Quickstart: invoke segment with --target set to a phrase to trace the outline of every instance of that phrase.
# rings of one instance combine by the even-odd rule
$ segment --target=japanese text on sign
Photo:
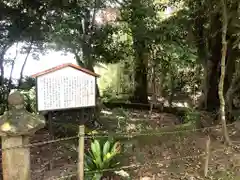
[[[72,75],[74,76],[43,76],[38,78],[37,81],[38,111],[50,110],[65,109],[81,107],[86,107],[95,106],[95,77],[89,76],[88,75],[84,76]]]

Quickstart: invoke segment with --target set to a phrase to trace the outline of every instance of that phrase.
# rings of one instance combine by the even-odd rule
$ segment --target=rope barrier
[[[143,132],[139,133],[138,132],[128,133],[106,133],[94,135],[78,135],[70,137],[64,138],[60,138],[55,140],[43,141],[35,143],[24,145],[11,147],[9,148],[2,148],[0,151],[9,150],[11,149],[22,148],[32,147],[44,145],[52,143],[54,143],[71,140],[77,139],[84,136],[85,139],[98,138],[114,137],[117,138],[123,137],[132,138],[140,136],[153,136],[153,135],[157,136],[174,134],[190,132],[204,131],[208,129],[217,128],[221,128],[221,125],[215,125],[217,126],[213,126],[202,128],[180,130],[166,131],[162,130],[155,132],[150,132],[152,133],[147,132]],[[228,124],[227,127],[234,125],[234,123],[230,124]],[[170,127],[165,127],[168,128]]]
[[[145,167],[151,167],[157,165],[158,165],[162,166],[164,162],[174,161],[188,159],[194,159],[201,158],[207,155],[205,154],[207,153],[201,153],[203,154],[196,155],[192,155],[181,157],[177,157],[169,159],[163,160],[156,162],[141,164],[134,164],[126,166],[124,166],[116,168],[110,168],[101,170],[93,171],[89,171],[85,170],[85,175],[93,174],[98,173],[111,172],[123,170],[132,169],[140,168]],[[65,179],[63,178],[68,178],[72,177],[77,176],[77,173],[75,173],[68,175],[57,178],[56,176],[56,180]],[[225,150],[221,149],[217,149],[217,150],[211,152],[211,154],[218,153],[218,152],[222,152]],[[157,176],[160,177],[168,176],[170,174],[165,174],[167,175]]]
[[[162,130],[161,132],[154,132],[150,133],[146,132],[136,133],[138,132],[128,133],[110,133],[106,134],[94,135],[88,136],[87,134],[86,138],[93,138],[110,137],[130,137],[130,138],[138,136],[144,136],[159,135],[163,135],[176,134],[180,133],[189,132],[204,131],[208,129],[219,128],[221,128],[221,125],[216,125],[218,126],[214,126],[202,128],[180,130],[166,131]],[[227,127],[234,125],[234,123],[227,125]],[[167,128],[169,128],[168,126]]]
[[[133,164],[131,165],[114,168],[102,169],[104,170],[91,171],[85,170],[85,175],[91,175],[89,174],[99,173],[110,172],[123,170],[132,169],[140,168],[145,167],[161,165],[162,167],[163,163],[165,163],[171,161],[183,160],[188,159],[194,159],[204,157],[206,156],[206,152],[204,152],[204,153],[196,155],[192,155],[181,157],[176,157],[168,159],[165,159],[157,162],[153,162],[141,164]],[[71,174],[59,177],[52,177],[55,178],[57,180],[74,177],[77,176],[77,173],[73,173]],[[211,156],[212,155],[216,153],[223,153],[227,150],[220,147],[214,151],[210,151]],[[40,171],[34,171],[39,173],[43,171],[44,171],[45,167],[40,169],[42,170]],[[240,141],[232,141],[236,143],[238,142],[240,145]],[[167,175],[169,175],[168,173]],[[160,177],[162,177],[161,175]]]
[[[2,148],[0,151],[15,149],[20,148],[25,148],[39,146],[48,144],[53,143],[64,141],[72,140],[77,139],[80,137],[78,136],[71,136],[73,137],[62,138],[58,138],[60,139],[46,141],[34,143],[25,145],[16,146],[8,148]]]
[[[166,162],[179,160],[195,158],[199,158],[205,155],[206,154],[202,154],[198,155],[195,155],[182,157],[178,157],[165,160],[164,160],[157,162],[151,163],[139,164],[135,164],[127,166],[124,166],[116,168],[111,168],[95,171],[89,171],[85,170],[85,175],[93,174],[98,173],[111,172],[123,170],[139,168],[143,167],[147,167],[157,165],[162,165],[163,162]],[[77,173],[73,173],[73,174],[62,176],[57,178],[56,176],[55,178],[56,180],[65,179],[63,178],[68,178],[72,177],[77,176]]]
[[[162,163],[172,161],[182,160],[186,159],[190,159],[199,158],[205,156],[205,153],[198,155],[194,155],[182,157],[177,157],[169,159],[163,160],[156,162],[152,163],[138,164],[134,165],[124,166],[117,168],[113,168],[105,169],[98,171],[85,171],[87,175],[88,174],[101,173],[103,172],[114,171],[127,169],[134,168],[147,167],[155,165],[161,165],[162,167]]]

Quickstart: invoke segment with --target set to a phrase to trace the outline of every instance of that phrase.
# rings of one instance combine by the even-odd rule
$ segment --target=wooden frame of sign
[[[32,77],[36,78],[36,88],[37,110],[43,113],[47,113],[50,135],[52,140],[54,139],[53,134],[52,122],[53,116],[53,112],[66,112],[78,120],[81,119],[82,123],[87,121],[84,120],[84,112],[85,110],[90,118],[91,114],[89,114],[89,109],[94,109],[96,105],[96,80],[99,75],[95,73],[76,65],[69,63],[63,64],[33,75]],[[53,164],[50,160],[50,169],[52,169]],[[52,152],[51,142],[50,144],[50,149]]]
[[[96,105],[96,78],[100,76],[88,70],[72,64],[68,63],[69,64],[65,64],[43,71],[32,76],[36,78],[36,85],[37,105],[38,111],[48,111],[72,109],[76,108],[93,107]]]

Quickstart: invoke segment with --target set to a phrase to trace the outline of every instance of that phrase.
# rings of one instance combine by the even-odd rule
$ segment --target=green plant
[[[37,106],[36,102],[36,98],[35,87],[30,88],[32,89],[19,89],[20,93],[24,95],[25,105],[26,109],[30,112],[33,113],[31,112],[36,112]]]
[[[184,123],[194,123],[195,124],[199,122],[200,120],[200,113],[194,109],[190,109],[185,113],[184,118]]]
[[[102,176],[107,173],[109,168],[110,169],[116,167],[119,163],[116,158],[118,154],[119,155],[121,151],[121,146],[120,142],[112,142],[108,140],[104,142],[94,139],[91,143],[91,147],[89,151],[85,154],[85,162],[86,178],[88,178],[92,180],[97,180],[101,179]],[[95,171],[92,174],[91,171]]]

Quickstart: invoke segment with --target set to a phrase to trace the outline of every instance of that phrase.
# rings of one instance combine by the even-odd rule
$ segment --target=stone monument
[[[4,113],[0,118],[0,134],[2,142],[2,160],[3,180],[31,180],[30,173],[30,147],[28,146],[29,142],[29,138],[38,130],[45,126],[45,121],[43,116],[31,114],[32,113],[27,112],[24,106],[24,97],[20,92],[16,91],[10,94],[8,98],[8,102],[9,110]]]

